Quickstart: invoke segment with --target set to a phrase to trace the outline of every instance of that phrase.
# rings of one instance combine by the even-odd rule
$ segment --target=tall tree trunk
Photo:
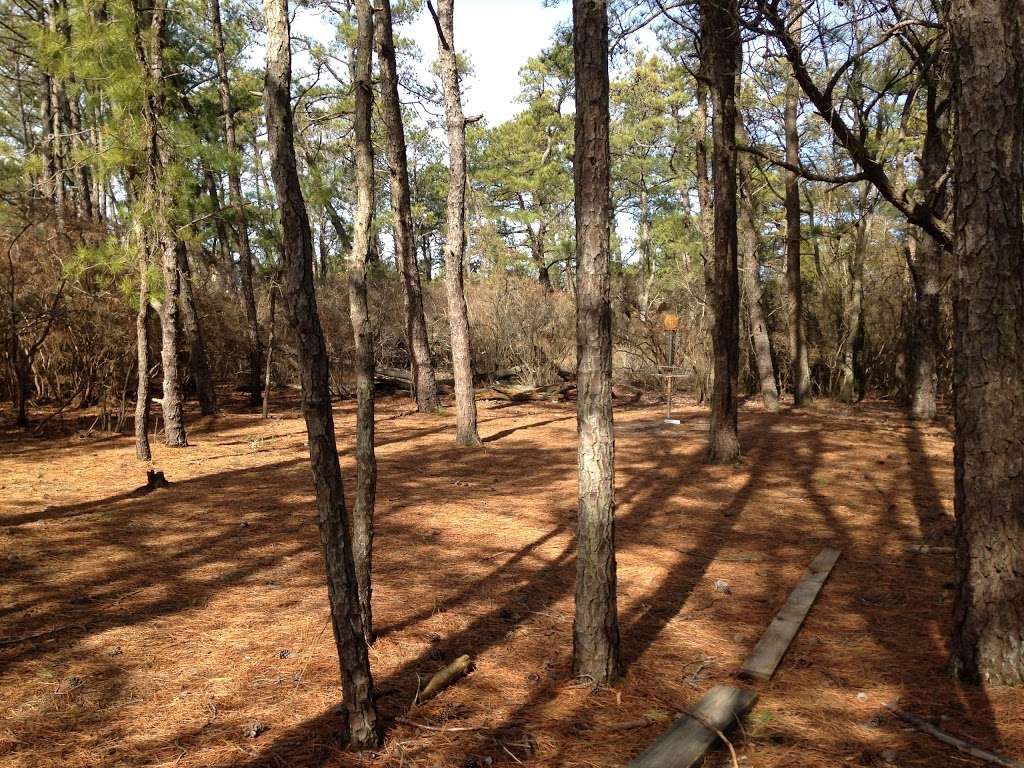
[[[141,247],[139,258],[139,304],[136,317],[137,369],[137,393],[134,420],[134,426],[136,445],[136,455],[139,460],[148,461],[152,458],[148,435],[148,424],[150,411],[149,352],[148,329],[151,310],[148,285],[148,255],[146,247]]]
[[[704,80],[706,74],[702,71],[696,82],[696,113],[694,122],[696,135],[694,140],[698,199],[700,210],[700,229],[702,240],[701,256],[703,280],[706,297],[713,315],[714,309],[714,211],[712,186],[709,168],[707,141],[709,119],[707,105],[708,88]],[[702,70],[706,68],[702,62]]]
[[[944,254],[942,246],[924,231],[914,235],[916,241],[912,246],[912,253],[908,258],[914,291],[910,353],[910,414],[913,419],[927,421],[934,419],[937,411],[938,369],[941,317],[941,267]]]
[[[609,252],[611,217],[610,189],[608,25],[606,0],[573,0],[573,10],[576,95],[574,179],[576,211],[577,309],[578,525],[577,538],[577,574],[573,639],[573,668],[575,676],[586,676],[597,685],[613,680],[621,674],[617,609],[614,522],[614,441],[611,388],[612,350]]]
[[[46,82],[49,87],[49,104],[48,109],[51,157],[53,176],[52,188],[56,210],[56,223],[59,232],[64,230],[68,211],[67,200],[66,150],[65,133],[63,126],[64,85],[57,75],[47,75]],[[49,33],[55,37],[58,31],[58,17],[61,11],[61,0],[50,0],[43,6]]]
[[[44,189],[46,198],[49,204],[57,211],[58,205],[58,174],[56,141],[57,139],[53,132],[52,86],[51,82],[52,77],[44,72],[42,93],[40,99],[40,110],[42,114],[42,122],[43,140],[42,145],[46,166]]]
[[[439,54],[444,95],[450,161],[447,203],[447,231],[444,250],[445,279],[451,340],[457,426],[456,443],[463,446],[479,446],[481,442],[477,429],[477,415],[473,382],[472,356],[468,312],[464,286],[465,219],[466,175],[465,119],[462,107],[454,34],[454,0],[438,0]]]
[[[839,392],[839,401],[846,403],[853,403],[862,399],[864,390],[862,357],[864,341],[864,294],[863,275],[873,203],[867,203],[860,212],[860,218],[857,223],[855,244],[847,265],[848,275],[847,292],[844,315],[846,331],[843,346]],[[870,191],[870,187],[865,182],[860,188],[862,204],[865,204],[864,198]]]
[[[357,427],[356,442],[357,476],[352,535],[353,555],[364,634],[367,644],[373,643],[371,596],[371,577],[373,526],[377,469],[374,447],[374,356],[369,318],[366,277],[372,230],[374,199],[374,171],[371,129],[372,97],[372,61],[374,25],[370,0],[356,0],[358,30],[356,43],[354,75],[355,109],[353,121],[355,140],[355,180],[356,206],[352,230],[351,262],[349,266],[349,290],[350,314],[354,340],[354,363],[357,391]]]
[[[765,409],[771,412],[779,411],[778,391],[775,379],[771,345],[764,308],[762,304],[763,294],[758,274],[760,265],[759,256],[759,239],[757,227],[755,201],[753,196],[750,155],[741,152],[738,157],[739,219],[739,250],[742,261],[741,271],[746,302],[749,326],[762,401]],[[742,123],[738,128],[742,142],[747,143]]]
[[[92,192],[92,177],[90,165],[80,159],[75,165],[75,178],[78,195],[79,215],[88,220],[94,218],[94,208]],[[70,124],[74,148],[83,155],[87,146],[87,135],[89,131],[84,129],[80,101],[78,94],[74,94],[68,99]]]
[[[216,236],[216,247],[225,279],[232,290],[237,290],[239,285],[238,275],[236,271],[227,228],[225,224],[221,202],[220,188],[217,178],[210,169],[204,169],[204,177],[208,195],[214,216],[213,220]]]
[[[279,293],[276,283],[272,283],[269,290],[268,337],[265,359],[265,369],[262,408],[262,418],[265,420],[269,418],[269,398],[271,387],[273,358],[275,337],[276,305],[277,294]]]
[[[954,164],[956,264],[954,389],[955,437],[956,584],[952,646],[954,666],[962,678],[994,684],[1024,684],[1024,281],[1024,199],[1024,21],[1018,0],[953,0],[949,23],[958,70],[957,97],[958,128]]]
[[[180,242],[175,239],[165,239],[160,242],[164,291],[160,307],[161,341],[161,362],[163,374],[163,389],[160,401],[165,433],[165,443],[173,448],[187,445],[183,411],[181,375],[179,365],[179,337],[180,333],[179,302],[181,287],[177,253]]]
[[[737,253],[737,193],[735,136],[736,126],[735,84],[739,66],[740,43],[737,0],[701,0],[701,30],[705,71],[708,76],[713,104],[712,136],[713,160],[712,166],[714,226],[714,320],[713,341],[714,375],[707,461],[716,464],[735,462],[741,457],[738,433],[739,300]]]
[[[412,369],[413,386],[418,412],[434,412],[438,406],[436,382],[423,307],[423,298],[414,244],[406,143],[399,96],[390,2],[383,0],[379,12],[378,49],[382,114],[387,130],[387,148],[394,227],[396,257],[402,273],[406,313],[406,326]]]
[[[651,293],[654,282],[655,274],[654,262],[651,245],[651,214],[646,179],[641,177],[638,199],[639,217],[639,224],[637,232],[637,248],[640,258],[640,265],[638,279],[638,307],[641,319],[645,323],[649,318],[649,314],[651,302]]]
[[[16,360],[14,364],[14,378],[16,426],[20,428],[27,428],[29,424],[27,405],[31,390],[31,368],[23,353],[18,349]]]
[[[217,401],[201,324],[195,299],[192,275],[186,246],[183,241],[178,241],[176,248],[181,289],[180,294],[183,325],[190,352],[189,356],[191,371],[195,382],[198,401],[202,415],[213,415],[217,409]]]
[[[803,406],[809,402],[811,394],[810,372],[804,325],[800,252],[801,248],[801,212],[798,174],[785,171],[786,252],[786,266],[792,387],[795,407]],[[786,83],[784,124],[787,162],[793,165],[800,164],[798,122],[799,98],[800,88],[794,77],[790,76]],[[789,32],[799,47],[801,39],[802,11],[801,0],[794,0],[791,4]]]
[[[159,252],[164,291],[159,311],[161,324],[161,357],[163,372],[163,392],[160,400],[165,429],[165,441],[168,446],[177,447],[187,445],[181,401],[181,385],[178,364],[178,301],[180,286],[177,257],[177,238],[173,235],[172,206],[163,178],[166,167],[173,160],[170,149],[163,139],[160,125],[165,109],[165,84],[166,7],[161,5],[145,10],[133,1],[133,43],[137,60],[142,70],[145,98],[143,111],[146,128],[147,156],[142,202],[154,216],[156,232],[149,235],[148,240],[153,243],[153,251]],[[140,245],[147,236],[140,231],[136,231]],[[148,243],[141,246],[148,249]]]
[[[545,292],[550,293],[554,290],[550,275],[550,269],[546,257],[546,225],[539,221],[536,233],[530,224],[527,225],[527,238],[529,242],[531,258],[538,271],[538,282]]]
[[[290,36],[287,0],[264,0],[264,11],[267,33],[264,99],[273,177],[281,219],[283,243],[284,303],[297,344],[302,395],[302,407],[307,429],[311,466],[315,487],[335,642],[340,662],[344,702],[348,714],[349,746],[356,748],[376,747],[380,740],[367,647],[361,617],[350,530],[335,436],[329,386],[329,361],[318,314],[312,267],[314,254],[310,224],[300,185],[294,147],[294,128],[290,96],[291,74]]]
[[[938,241],[921,229],[916,234],[916,248],[909,252],[909,266],[914,287],[913,326],[910,349],[910,417],[919,420],[934,420],[937,410],[937,372],[940,349],[941,304],[940,292],[948,272],[946,251]],[[950,155],[951,99],[951,65],[946,47],[937,41],[928,60],[923,79],[926,85],[925,118],[926,127],[921,156],[920,186],[925,199],[938,219],[949,220],[951,216],[948,183]]]
[[[210,0],[215,53],[218,73],[218,87],[223,115],[226,146],[229,155],[228,176],[229,191],[236,224],[235,228],[239,254],[239,273],[246,324],[247,355],[249,362],[249,382],[250,406],[260,405],[260,388],[262,351],[253,280],[253,262],[248,233],[248,223],[244,197],[241,189],[240,170],[241,157],[238,150],[234,117],[231,102],[230,83],[225,54],[219,0]]]

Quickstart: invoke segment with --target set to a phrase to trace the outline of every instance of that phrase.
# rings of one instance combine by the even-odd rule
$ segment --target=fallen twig
[[[894,703],[885,703],[884,707],[897,717],[921,731],[950,746],[974,758],[1007,768],[1024,768],[1024,763],[1007,758],[992,752],[987,751],[943,731],[923,718],[899,709]]]
[[[609,724],[604,726],[604,730],[615,731],[623,731],[644,728],[659,723],[658,719],[648,717],[635,720]]]
[[[395,718],[396,722],[402,723],[408,725],[421,729],[439,732],[460,732],[484,730],[492,727],[488,725],[470,726],[435,726],[419,722],[400,716]]]
[[[954,554],[954,548],[950,546],[940,546],[932,545],[918,544],[916,545],[909,545],[907,548],[907,552],[915,554]]]

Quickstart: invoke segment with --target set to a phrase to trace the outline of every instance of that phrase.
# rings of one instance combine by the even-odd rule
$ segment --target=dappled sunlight
[[[945,671],[951,557],[907,553],[910,544],[947,544],[951,517],[950,436],[943,429],[922,430],[881,405],[838,414],[827,405],[773,416],[749,404],[740,413],[745,460],[733,468],[702,464],[707,412],[689,403],[680,407],[681,426],[665,427],[657,407],[632,408],[616,413],[619,609],[626,677],[616,689],[595,689],[571,678],[575,494],[575,417],[572,405],[481,405],[481,450],[456,449],[448,416],[410,414],[403,399],[382,402],[378,422],[380,473],[374,567],[374,597],[378,639],[369,653],[389,737],[377,756],[342,753],[338,665],[331,636],[304,436],[297,411],[264,422],[254,415],[226,413],[182,451],[153,446],[172,487],[134,494],[145,477],[127,439],[57,442],[44,452],[9,452],[1,460],[2,688],[11,705],[0,733],[0,756],[31,766],[160,765],[227,768],[266,766],[460,766],[489,757],[494,765],[604,765],[624,763],[714,684],[728,681],[821,546],[842,548],[842,557],[773,681],[767,684],[736,745],[752,766],[793,766],[876,765],[883,750],[895,750],[901,766],[945,765],[950,753],[879,714],[883,702],[899,697],[918,712],[956,717],[956,731],[1011,753],[1024,747],[1024,720],[1009,693],[962,688]],[[476,671],[426,705],[408,712],[415,691],[433,672],[463,652],[475,657]],[[351,495],[351,402],[335,411]],[[472,730],[433,731],[394,721],[397,715],[425,725]],[[264,729],[253,738],[243,733],[255,722]]]

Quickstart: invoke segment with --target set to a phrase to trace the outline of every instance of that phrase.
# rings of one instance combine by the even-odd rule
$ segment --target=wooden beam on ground
[[[723,685],[717,685],[702,698],[691,712],[683,715],[645,751],[628,764],[630,768],[690,768],[700,762],[706,753],[719,739],[722,734],[733,726],[751,709],[758,695],[752,690]]]
[[[766,681],[771,678],[800,628],[841,553],[837,550],[826,548],[817,555],[810,565],[804,577],[791,593],[786,603],[777,614],[740,670],[741,676]]]

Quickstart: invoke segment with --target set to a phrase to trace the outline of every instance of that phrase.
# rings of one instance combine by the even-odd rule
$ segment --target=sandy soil
[[[952,449],[948,428],[914,425],[886,406],[819,404],[807,411],[765,415],[753,401],[740,414],[746,461],[736,468],[702,465],[707,412],[694,404],[682,406],[680,427],[663,427],[658,407],[639,406],[616,411],[619,605],[627,677],[615,689],[594,689],[570,677],[576,429],[573,404],[481,403],[482,450],[455,449],[451,415],[414,415],[405,399],[386,399],[379,408],[379,482],[374,594],[379,639],[370,651],[388,738],[378,754],[354,756],[339,750],[338,667],[330,630],[302,423],[295,404],[280,397],[269,422],[235,404],[215,418],[192,420],[189,449],[155,448],[155,463],[174,485],[145,496],[132,494],[145,478],[128,437],[75,435],[35,439],[7,430],[0,442],[0,766],[155,766],[251,768],[258,766],[622,766],[715,683],[736,682],[732,675],[821,546],[839,547],[844,554],[773,681],[758,686],[761,700],[733,740],[742,766],[954,766],[979,764],[886,716],[881,704],[892,700],[981,745],[1024,760],[1024,692],[961,687],[945,672],[952,558],[944,554],[907,554],[908,544],[948,544],[952,526]],[[421,708],[408,712],[418,682],[463,652],[477,659],[474,673]],[[349,451],[354,405],[341,403],[337,411],[339,440]],[[477,730],[432,731],[392,721],[398,715],[432,726]],[[732,765],[720,750],[706,764]],[[730,583],[730,593],[715,591],[719,578]]]

